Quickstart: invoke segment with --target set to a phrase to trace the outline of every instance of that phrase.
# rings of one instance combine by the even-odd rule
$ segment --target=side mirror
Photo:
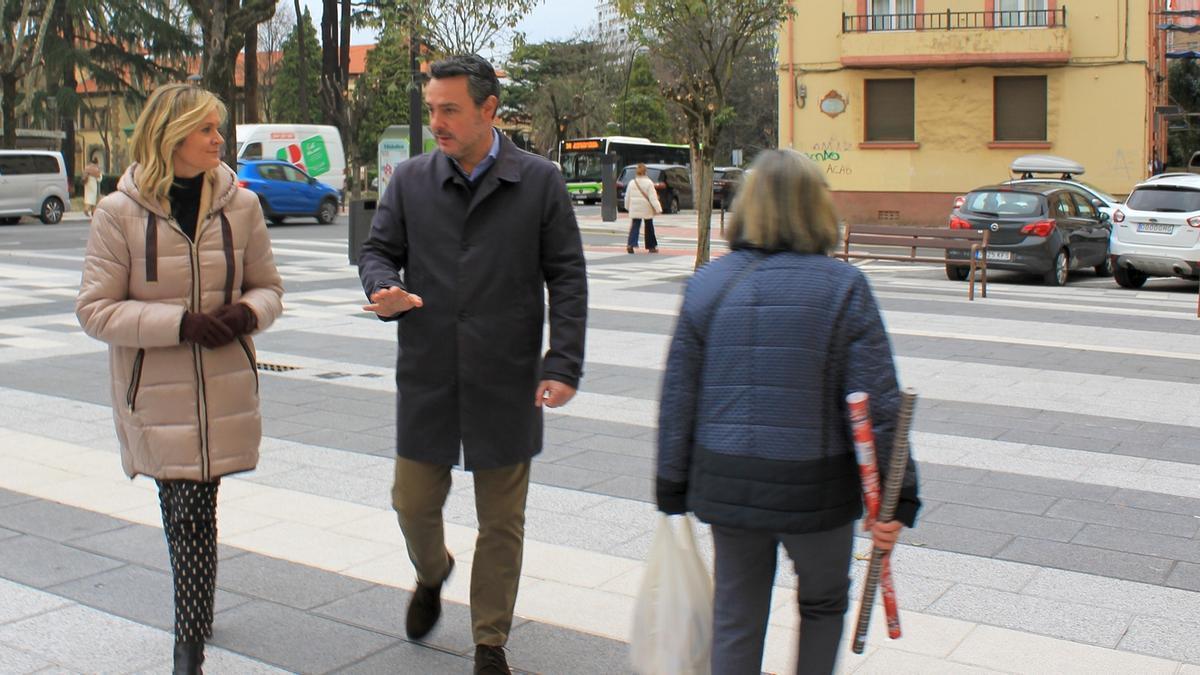
[[[1111,221],[1111,216],[1108,212],[1100,211],[1099,214],[1099,221],[1102,223],[1106,223]]]
[[[1092,198],[1091,201],[1092,205],[1097,208],[1101,208],[1104,204],[1101,200],[1097,198]]]

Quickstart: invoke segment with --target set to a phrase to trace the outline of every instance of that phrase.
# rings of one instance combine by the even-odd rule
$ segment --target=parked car
[[[713,190],[713,207],[729,210],[743,179],[743,170],[737,167],[714,167]]]
[[[683,208],[694,208],[694,199],[691,180],[691,171],[683,165],[659,164],[647,164],[647,175],[655,183],[657,193],[665,213],[677,213]],[[636,165],[628,165],[621,171],[616,182],[618,203],[618,209],[623,212],[626,185],[636,176]]]
[[[238,161],[266,160],[275,159],[289,162],[309,175],[339,190],[343,190],[345,186],[345,155],[339,131],[335,126],[298,124],[241,124],[236,127]]]
[[[1065,284],[1070,270],[1092,267],[1098,275],[1111,274],[1111,264],[1108,247],[1111,225],[1108,215],[1098,210],[1085,192],[1069,186],[1032,184],[987,186],[971,191],[950,215],[949,224],[952,229],[990,229],[987,262],[989,269],[1013,270],[1041,275],[1045,284],[1059,286]],[[946,275],[953,280],[966,280],[968,267],[946,265]],[[967,259],[968,250],[951,250],[947,252],[949,258]]]
[[[1114,213],[1109,252],[1116,282],[1123,288],[1140,288],[1150,276],[1174,276],[1192,279],[1200,278],[1200,175],[1188,173],[1159,174],[1137,185],[1122,206]]]
[[[1115,208],[1120,204],[1120,200],[1100,189],[1078,179],[1085,171],[1083,166],[1072,160],[1049,155],[1025,155],[1014,160],[1010,166],[1014,178],[1001,185],[1028,186],[1069,186],[1084,192],[1098,209],[1112,217]],[[955,206],[959,205],[957,199]]]
[[[15,224],[25,215],[35,216],[45,224],[55,224],[60,222],[70,202],[68,182],[64,160],[60,152],[35,150],[0,150],[0,224]]]
[[[332,223],[337,214],[339,202],[339,192],[332,187],[319,181],[287,162],[276,160],[238,161],[238,185],[258,194],[265,217],[273,224],[279,224],[287,217],[313,217],[323,224]]]

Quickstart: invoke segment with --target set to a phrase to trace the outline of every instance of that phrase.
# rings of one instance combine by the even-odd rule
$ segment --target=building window
[[[869,30],[879,31],[900,30],[913,30],[915,23],[915,0],[871,0]]]
[[[1002,27],[1048,26],[1048,13],[1047,0],[996,0],[995,9],[994,26]]]
[[[994,128],[996,141],[1047,141],[1047,80],[1045,76],[1015,76],[1013,77],[996,77],[994,81]]]
[[[914,124],[915,116],[914,79],[877,79],[865,81],[865,109],[866,113],[865,142],[915,142]]]

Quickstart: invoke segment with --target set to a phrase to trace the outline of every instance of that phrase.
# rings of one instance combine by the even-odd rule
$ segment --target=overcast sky
[[[543,0],[517,28],[525,33],[528,42],[539,42],[548,40],[565,39],[593,25],[597,20],[596,0]],[[322,9],[321,0],[304,0],[304,5],[308,7],[319,32],[319,25]],[[351,44],[370,44],[376,41],[373,32],[355,30],[352,36]],[[503,57],[507,51],[507,46],[499,50],[499,54],[485,55],[495,59]],[[290,6],[290,2],[282,0],[281,5],[285,2]]]

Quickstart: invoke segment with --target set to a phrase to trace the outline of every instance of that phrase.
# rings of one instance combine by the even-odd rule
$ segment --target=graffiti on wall
[[[832,137],[826,140],[812,143],[806,150],[805,154],[816,163],[823,166],[827,175],[852,175],[852,167],[848,164],[847,156],[853,149],[853,143]]]

